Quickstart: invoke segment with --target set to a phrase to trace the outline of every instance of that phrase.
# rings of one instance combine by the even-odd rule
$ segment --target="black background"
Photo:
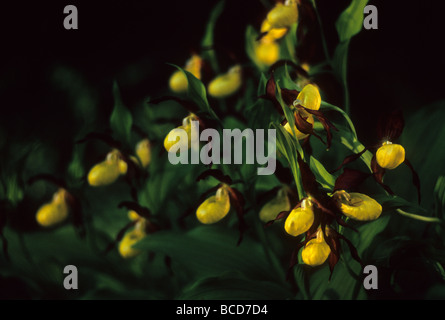
[[[172,70],[167,62],[183,65],[191,50],[198,48],[210,10],[218,2],[209,0],[181,1],[66,1],[54,2],[42,1],[27,1],[2,3],[0,10],[1,60],[0,86],[1,108],[0,124],[11,135],[26,137],[39,135],[46,130],[61,130],[74,124],[65,119],[62,127],[57,127],[56,121],[65,115],[63,106],[52,103],[48,79],[53,66],[65,65],[80,72],[88,84],[99,93],[99,108],[108,115],[112,106],[111,83],[116,78],[120,81],[125,102],[130,106],[147,96],[158,96],[166,90],[168,78]],[[364,30],[351,41],[348,78],[351,101],[352,118],[358,129],[359,138],[366,142],[374,126],[372,119],[374,114],[380,110],[401,107],[409,112],[423,107],[444,96],[442,75],[445,70],[442,11],[438,1],[374,1],[368,2],[378,8],[379,30]],[[250,0],[227,0],[226,7],[216,27],[216,41],[228,48],[242,60],[246,59],[244,51],[244,32],[247,24],[259,24],[264,17],[264,8],[260,1]],[[349,1],[325,1],[317,1],[331,55],[338,40],[336,34],[334,23],[340,12],[348,5]],[[63,26],[63,8],[69,4],[76,5],[79,13],[79,30],[65,30]],[[140,72],[137,81],[125,81],[125,68],[132,64]]]

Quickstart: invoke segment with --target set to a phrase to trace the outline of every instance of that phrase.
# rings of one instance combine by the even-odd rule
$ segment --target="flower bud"
[[[328,257],[331,252],[329,245],[325,242],[323,234],[320,228],[317,232],[317,237],[308,241],[303,250],[301,256],[304,263],[311,266],[318,266],[322,264],[326,261]]]
[[[393,144],[390,142],[386,142],[376,151],[376,159],[379,166],[385,169],[394,169],[398,166],[405,161],[405,150],[402,145],[397,144]]]
[[[337,198],[337,203],[339,207],[343,214],[355,220],[364,221],[369,221],[377,219],[381,215],[382,211],[382,206],[375,200],[364,194],[358,193],[350,193],[346,194],[344,191],[341,193],[343,196]]]
[[[176,70],[171,76],[169,81],[169,85],[171,90],[177,93],[182,93],[188,90],[188,81],[186,75],[180,70]],[[188,71],[193,74],[196,78],[201,79],[201,71],[202,59],[197,55],[193,55],[187,62],[184,70]]]
[[[291,26],[298,21],[298,9],[295,0],[291,1],[287,1],[285,4],[277,3],[274,8],[271,9],[267,15],[267,20],[272,28],[287,28]]]
[[[136,145],[135,152],[140,161],[143,168],[146,168],[149,164],[151,160],[151,150],[150,141],[147,139],[143,139]]]
[[[120,153],[118,150],[114,150],[107,154],[106,160],[97,164],[92,168],[88,174],[88,181],[91,186],[103,186],[108,185],[116,181],[119,176],[126,174],[128,166],[126,162],[123,159],[122,161]]]
[[[69,209],[66,199],[66,189],[60,188],[53,196],[52,201],[41,206],[36,214],[36,220],[41,226],[46,227],[50,227],[62,222],[66,219],[68,215]]]
[[[293,236],[297,236],[304,233],[309,230],[312,225],[314,221],[314,214],[311,202],[307,199],[304,199],[302,203],[301,207],[296,208],[291,211],[285,222],[284,227],[287,233]]]
[[[217,190],[216,195],[210,197],[203,202],[198,208],[196,212],[197,219],[204,224],[212,224],[218,222],[226,216],[230,210],[230,198],[226,187],[222,187]]]
[[[307,84],[302,90],[297,97],[297,101],[298,100],[302,101],[299,103],[304,107],[308,109],[314,110],[318,110],[320,108],[321,102],[321,97],[318,89],[315,85],[311,84]]]
[[[119,244],[119,248],[118,249],[121,256],[126,259],[134,257],[141,253],[141,251],[132,247],[134,245],[146,236],[146,233],[139,229],[135,229],[126,233],[123,238]]]
[[[230,69],[226,74],[219,75],[210,82],[208,86],[208,91],[209,95],[215,98],[222,98],[227,97],[233,94],[240,89],[242,83],[241,68],[238,64]]]
[[[284,189],[280,189],[275,198],[265,204],[260,211],[259,216],[260,220],[266,223],[270,221],[275,219],[278,214],[283,211],[290,211],[290,202],[286,192]]]

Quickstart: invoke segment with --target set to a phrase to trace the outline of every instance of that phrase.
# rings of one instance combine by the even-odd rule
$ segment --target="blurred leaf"
[[[130,144],[131,138],[131,131],[133,120],[131,113],[125,106],[123,103],[118,85],[116,81],[114,81],[113,86],[114,108],[110,117],[110,126],[112,130],[117,136],[118,140],[124,141],[128,144]]]
[[[341,13],[335,25],[341,43],[349,40],[355,35],[361,31],[363,25],[364,13],[364,9],[369,0],[352,0],[350,5]]]
[[[214,46],[214,31],[217,20],[223,11],[225,2],[220,0],[215,6],[211,12],[206,28],[204,36],[201,42],[201,46],[206,49]],[[210,49],[204,51],[202,55],[204,60],[209,60],[211,64],[212,68],[215,73],[219,73],[219,68],[214,49]]]
[[[242,274],[234,273],[228,273],[220,276],[204,278],[199,280],[189,287],[185,289],[178,299],[183,300],[223,300],[228,298],[229,296],[231,300],[283,300],[288,298],[292,295],[289,289],[273,282],[260,280],[253,280],[243,276]]]
[[[444,220],[445,216],[445,176],[439,176],[436,182],[435,189],[434,187],[435,206],[436,212],[436,216]]]
[[[264,280],[269,279],[276,279],[264,254],[262,247],[246,236],[239,246],[236,246],[238,238],[238,234],[236,230],[226,228],[214,225],[216,226],[199,226],[185,233],[166,231],[160,231],[149,236],[134,246],[137,248],[168,255],[173,261],[177,263],[180,269],[186,270],[196,277],[219,275],[224,272],[231,271],[238,271],[252,278]]]

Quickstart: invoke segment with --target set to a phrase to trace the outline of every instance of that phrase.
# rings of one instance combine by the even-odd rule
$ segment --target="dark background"
[[[198,48],[210,10],[218,2],[209,0],[183,1],[128,1],[60,1],[54,2],[30,1],[2,4],[0,11],[1,59],[0,87],[1,109],[0,125],[10,136],[35,137],[50,131],[67,130],[76,125],[66,118],[62,100],[51,88],[49,79],[54,67],[62,65],[76,70],[98,95],[98,107],[107,118],[113,105],[111,86],[113,79],[119,79],[124,100],[130,106],[149,96],[159,96],[165,92],[172,69],[167,62],[183,65],[192,50]],[[352,117],[357,126],[359,137],[365,142],[370,139],[368,133],[373,130],[372,116],[377,112],[392,107],[401,107],[408,112],[421,108],[443,96],[442,74],[445,69],[444,58],[442,11],[437,1],[371,1],[378,8],[379,30],[364,30],[351,41],[348,79],[351,98]],[[244,33],[247,24],[258,25],[264,17],[265,9],[259,0],[228,1],[216,29],[216,42],[228,48],[241,60],[247,60],[244,51]],[[326,1],[317,1],[331,55],[337,40],[334,23],[340,12],[348,5],[349,1]],[[63,8],[69,4],[76,5],[79,13],[79,30],[65,30]]]

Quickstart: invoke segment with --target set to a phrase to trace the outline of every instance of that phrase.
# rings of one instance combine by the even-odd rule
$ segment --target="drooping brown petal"
[[[211,176],[218,180],[219,181],[229,185],[233,183],[232,179],[227,175],[223,175],[225,174],[220,170],[218,169],[210,169],[203,171],[196,179],[196,181],[199,181],[205,179],[210,176]]]
[[[289,167],[284,167],[279,160],[278,162],[277,160],[276,165],[275,175],[281,183],[286,184],[288,185],[292,183],[293,179],[292,177],[292,173]]]
[[[124,201],[118,204],[118,208],[122,208],[124,207],[129,210],[135,211],[138,215],[144,218],[149,219],[151,218],[151,213],[149,209],[140,205],[139,203],[130,201]]]
[[[288,268],[286,274],[286,281],[288,281],[291,277],[291,273],[294,267],[298,262],[298,254],[301,248],[306,244],[308,240],[306,240],[301,242],[300,242],[292,252]]]
[[[295,124],[298,130],[303,133],[306,134],[310,134],[315,136],[316,137],[324,144],[324,142],[320,136],[313,131],[313,125],[307,121],[307,117],[305,118],[299,113],[301,112],[295,112],[294,116],[295,120]]]
[[[374,178],[378,184],[379,183],[389,194],[394,195],[394,193],[391,189],[390,187],[383,183],[383,177],[385,173],[385,169],[379,166],[376,159],[376,156],[374,155],[371,161],[371,167],[373,174]]]
[[[301,145],[303,149],[304,152],[309,156],[310,156],[314,153],[313,152],[310,142],[310,135],[305,138],[304,139]]]
[[[243,239],[244,231],[247,230],[247,225],[244,218],[244,207],[245,203],[243,195],[237,190],[237,189],[229,187],[228,189],[230,197],[231,203],[234,207],[237,214],[239,228],[239,238],[237,244],[238,247]]]
[[[276,221],[287,218],[287,217],[290,213],[293,210],[288,210],[290,211],[283,211],[279,212],[275,218],[274,219],[267,222],[264,227],[266,228],[273,224]]]
[[[356,188],[368,178],[372,174],[361,172],[362,171],[346,168],[345,168],[343,172],[336,180],[333,192],[340,190],[352,190]]]
[[[316,116],[323,126],[326,132],[327,140],[327,148],[329,149],[331,145],[332,137],[331,129],[338,131],[338,130],[329,120],[320,110],[314,110],[310,109],[300,106],[300,108],[302,108],[309,113],[310,113]]]
[[[309,165],[301,159],[301,158],[298,152],[297,155],[298,155],[297,159],[300,170],[302,181],[303,187],[306,193],[313,196],[318,194],[319,192],[319,185],[316,180],[316,178],[312,171],[310,169]]]
[[[363,263],[357,251],[357,250],[350,240],[345,237],[342,235],[337,233],[339,239],[340,239],[344,240],[347,244],[348,246],[352,257],[363,267]]]
[[[260,33],[255,40],[258,41],[262,39],[263,37],[267,35],[269,31],[265,31],[265,32]]]
[[[412,165],[409,160],[405,158],[405,159],[404,163],[409,167],[412,173],[412,181],[417,190],[418,198],[418,202],[420,205],[421,199],[421,190],[420,179],[417,173]]]
[[[119,231],[114,240],[114,241],[109,244],[103,253],[106,254],[108,253],[115,248],[116,244],[120,242],[124,236],[127,231],[128,230],[135,225],[137,221],[131,221]]]
[[[192,113],[198,113],[199,109],[199,107],[194,102],[176,97],[174,96],[165,96],[155,99],[149,101],[148,104],[158,104],[162,102],[171,100],[177,102],[187,110]]]
[[[118,141],[114,139],[108,134],[95,132],[91,132],[86,135],[83,139],[76,141],[76,144],[82,143],[86,142],[90,140],[99,140],[105,143],[111,147],[117,149],[121,149],[121,142]]]
[[[268,100],[272,102],[275,109],[280,115],[283,115],[284,113],[280,104],[276,98],[276,84],[274,78],[274,74],[272,73],[270,78],[269,79],[266,84],[266,91],[264,95],[259,96],[259,98]]]
[[[283,101],[287,106],[293,105],[294,101],[297,99],[299,92],[296,90],[292,90],[284,88],[281,88],[281,93]]]
[[[331,280],[332,275],[335,267],[338,262],[340,257],[341,247],[339,241],[337,240],[339,239],[334,236],[327,235],[325,239],[326,243],[327,243],[331,250],[331,253],[329,254],[328,261],[330,272],[329,280]]]
[[[365,149],[360,152],[356,154],[354,154],[347,156],[339,166],[334,170],[329,173],[334,173],[339,170],[344,166],[360,158],[367,150],[366,146]]]
[[[399,138],[402,133],[404,126],[404,120],[402,110],[398,109],[387,114],[381,115],[377,123],[377,128],[376,126],[378,138],[380,140],[386,140],[393,141]]]

